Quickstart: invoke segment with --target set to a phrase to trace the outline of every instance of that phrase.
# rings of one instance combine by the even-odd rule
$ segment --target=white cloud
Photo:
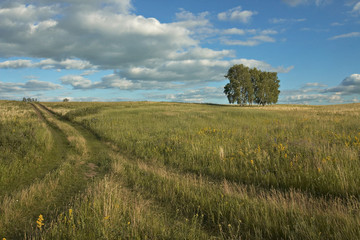
[[[256,15],[257,13],[256,11],[242,10],[241,6],[237,6],[239,7],[233,8],[225,12],[222,12],[218,14],[218,19],[223,21],[227,21],[229,20],[234,21],[238,21],[242,23],[247,23],[251,20],[252,16]]]
[[[278,34],[278,31],[271,29],[266,29],[262,30],[256,29],[248,29],[242,30],[244,29],[230,28],[232,29],[227,29],[222,32],[223,35],[238,35],[243,36],[243,39],[229,39],[228,37],[224,37],[220,38],[222,44],[236,46],[234,45],[243,46],[256,46],[263,43],[268,42],[276,42],[275,38],[268,36],[270,35],[274,35]]]
[[[265,71],[288,72],[294,67],[283,68],[285,67],[274,67],[267,63],[261,61],[250,59],[217,60],[199,59],[197,60],[183,60],[169,61],[159,66],[150,68],[148,67],[134,67],[120,72],[121,76],[127,79],[156,81],[167,81],[191,83],[204,83],[214,81],[220,81],[224,80],[223,76],[232,65],[237,64],[243,64],[249,67],[256,67]]]
[[[176,14],[176,22],[170,23],[161,23],[157,19],[138,16],[131,12],[132,7],[130,0],[80,1],[63,0],[63,4],[55,4],[50,0],[15,0],[8,4],[0,3],[0,57],[11,59],[20,57],[24,59],[11,60],[0,62],[0,68],[10,68],[71,69],[84,70],[83,74],[73,75],[66,75],[60,78],[61,84],[70,86],[74,89],[117,89],[128,90],[151,89],[177,89],[184,86],[197,85],[202,86],[211,82],[224,80],[223,76],[233,64],[243,64],[269,71],[286,72],[290,71],[292,67],[273,66],[262,61],[251,59],[237,59],[233,50],[214,50],[202,47],[198,35],[240,35],[244,32],[246,40],[223,40],[230,45],[256,45],[266,42],[275,42],[274,36],[279,32],[272,29],[243,29],[234,28],[222,31],[213,27],[209,20],[209,13],[205,12],[196,14],[183,10]],[[243,10],[238,7],[223,13],[226,20],[237,21],[247,23],[256,12]],[[90,80],[88,76],[98,71],[109,69],[117,71],[96,81]],[[26,89],[25,85],[16,85],[16,87]],[[29,82],[30,86],[36,82]]]
[[[352,74],[352,75],[344,79],[338,86],[329,88],[327,85],[320,83],[307,83],[298,89],[292,90],[285,90],[281,91],[280,98],[279,102],[284,103],[312,104],[322,104],[333,103],[335,104],[356,102],[358,98],[357,97],[360,93],[360,74]]]
[[[2,62],[0,62],[0,69],[9,69],[30,68],[52,69],[77,69],[81,70],[86,69],[91,69],[98,68],[89,63],[91,62],[75,59],[67,59],[59,61],[58,61],[51,59],[46,59],[42,60],[39,62],[35,62],[31,60],[19,59],[17,60],[10,60]]]
[[[345,34],[344,34],[331,37],[331,38],[328,39],[330,40],[334,40],[344,38],[360,37],[360,32],[353,32]]]
[[[8,61],[0,62],[0,70],[1,68],[6,69],[11,69],[28,68],[33,67],[34,65],[31,60],[28,60],[20,59],[18,60],[12,60]]]
[[[114,73],[109,75],[104,76],[99,82],[94,82],[82,76],[76,75],[67,75],[60,78],[60,81],[65,85],[71,85],[75,89],[89,90],[90,89],[109,89],[132,90],[146,90],[153,89],[151,90],[158,89],[172,89],[176,88],[180,86],[172,83],[158,81],[152,80],[129,80],[119,75]]]
[[[257,40],[263,42],[273,42],[277,41],[273,38],[269,36],[265,35],[258,35],[260,36],[256,36],[252,37],[252,39]]]
[[[191,28],[201,26],[207,26],[211,25],[208,19],[206,18],[209,14],[209,12],[203,12],[196,15],[190,12],[183,9],[180,9],[180,12],[176,13],[176,16],[177,22],[174,24],[179,25],[180,25],[184,27]]]
[[[306,83],[303,88],[316,87],[321,87],[319,88],[327,87],[327,85],[321,83],[315,82],[313,83]]]
[[[332,3],[333,0],[282,0],[282,1],[290,6],[294,7],[300,5],[311,4],[315,4],[317,6],[327,5],[331,3]]]
[[[306,18],[301,18],[297,19],[293,18],[289,19],[279,18],[273,18],[268,21],[271,23],[276,24],[291,23],[303,22],[307,20]]]
[[[333,95],[315,94],[296,94],[298,95],[287,96],[280,99],[280,102],[284,103],[288,103],[307,104],[312,104],[331,103],[335,103],[340,104],[338,103],[343,103],[344,101],[341,96],[337,95]]]
[[[136,90],[159,89],[175,89],[198,85],[205,85],[210,82],[218,82],[224,80],[224,76],[229,68],[233,65],[238,64],[243,64],[251,68],[255,67],[264,71],[284,73],[291,71],[293,66],[285,68],[281,66],[274,67],[265,62],[252,59],[215,60],[201,59],[197,59],[187,60],[171,60],[166,62],[162,62],[152,67],[138,66],[133,66],[103,77],[101,81],[93,82],[82,75],[67,75],[60,78],[61,83],[65,85],[70,85],[75,89],[107,89]]]
[[[242,29],[234,28],[229,28],[231,29],[227,29],[223,30],[223,34],[234,35],[245,35],[246,33],[246,31]]]
[[[65,85],[70,85],[75,89],[90,89],[93,85],[93,83],[89,79],[82,77],[84,76],[72,75],[67,75],[60,78],[61,83]]]
[[[106,1],[99,4],[94,1],[78,1],[74,3],[70,0],[67,5],[57,5],[41,6],[41,3],[48,3],[52,1],[40,1],[33,5],[17,4],[5,7],[0,3],[1,10],[0,17],[0,41],[1,57],[13,57],[24,56],[32,58],[61,60],[66,59],[80,59],[93,65],[97,65],[101,69],[117,69],[129,64],[141,64],[145,61],[156,58],[166,59],[170,53],[198,45],[198,41],[190,37],[191,32],[184,26],[169,24],[162,24],[156,19],[113,11],[109,6],[116,5],[123,10],[129,1],[113,1]]]
[[[360,74],[352,74],[352,75],[346,78],[336,87],[329,88],[324,91],[326,92],[334,92],[338,94],[345,95],[356,94],[360,94]]]
[[[221,42],[226,45],[239,46],[256,46],[265,41],[262,40],[270,40],[270,38],[271,37],[265,36],[269,38],[269,39],[265,39],[264,36],[256,36],[246,40],[232,40],[225,38],[222,39]],[[274,42],[275,40],[271,38],[273,40],[269,42]]]
[[[202,103],[214,101],[214,100],[225,99],[225,96],[223,92],[223,87],[205,87],[201,88],[194,89],[188,90],[186,90],[182,92],[170,94],[149,94],[145,97],[156,100],[159,99],[165,99],[169,101],[178,102],[191,102]]]
[[[46,91],[60,89],[63,87],[61,86],[53,83],[36,80],[30,80],[24,83],[15,83],[1,82],[0,80],[0,92],[2,93],[17,92],[38,91]]]
[[[352,13],[357,15],[360,14],[360,1],[356,3],[353,7],[352,12],[351,10]]]
[[[82,76],[87,76],[92,75],[98,72],[98,70],[88,70],[84,71],[81,75]]]

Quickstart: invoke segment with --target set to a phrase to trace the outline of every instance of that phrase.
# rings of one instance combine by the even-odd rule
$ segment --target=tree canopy
[[[256,68],[249,68],[241,64],[232,66],[225,77],[229,79],[229,83],[225,85],[224,92],[228,99],[229,103],[235,103],[243,105],[256,103],[261,105],[272,104],[277,103],[279,94],[280,81],[277,76],[277,72],[264,72]]]

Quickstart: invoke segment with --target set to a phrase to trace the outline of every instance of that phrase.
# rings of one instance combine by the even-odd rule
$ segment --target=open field
[[[328,106],[312,106],[278,105],[262,107],[244,107],[195,104],[138,102],[108,103],[31,103],[0,101],[0,238],[13,239],[360,239],[360,104]]]

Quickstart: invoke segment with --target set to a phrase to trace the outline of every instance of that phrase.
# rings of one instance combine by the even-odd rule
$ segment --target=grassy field
[[[360,239],[360,112],[360,104],[328,106],[310,106],[278,105],[262,107],[246,107],[194,104],[138,102],[108,103],[50,103],[34,104],[18,102],[0,101],[0,237],[8,239]]]

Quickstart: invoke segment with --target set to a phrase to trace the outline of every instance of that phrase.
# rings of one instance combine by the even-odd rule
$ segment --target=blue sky
[[[61,1],[45,0],[1,0],[0,5],[0,99],[11,99],[20,100],[24,97],[32,97],[44,101],[60,101],[65,98],[75,101],[166,101],[228,103],[222,87],[228,82],[223,76],[233,64],[242,64],[268,71],[277,71],[281,82],[279,103],[312,104],[330,104],[360,102],[360,0],[221,0],[171,0],[111,0],[97,1],[65,0]]]

